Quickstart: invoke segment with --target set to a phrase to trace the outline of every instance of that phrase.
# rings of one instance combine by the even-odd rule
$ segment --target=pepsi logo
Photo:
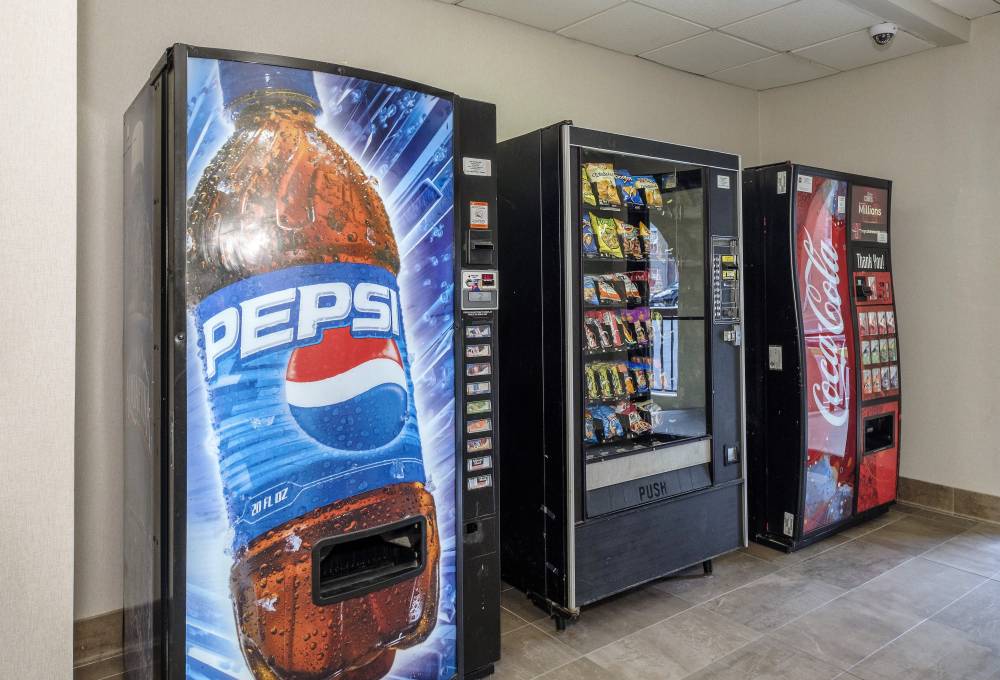
[[[286,372],[285,397],[292,415],[303,431],[322,444],[339,449],[357,451],[373,449],[389,443],[399,435],[406,421],[408,401],[405,371],[398,346],[393,338],[353,338],[349,325],[325,330],[320,343],[297,348],[291,354]]]

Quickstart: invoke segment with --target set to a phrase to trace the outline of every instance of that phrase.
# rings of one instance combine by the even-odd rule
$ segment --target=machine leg
[[[712,560],[707,560],[703,562],[703,570],[705,575],[710,575],[713,573],[713,569]]]
[[[563,632],[566,630],[567,622],[566,618],[560,615],[556,615],[555,618],[556,630],[559,632]]]

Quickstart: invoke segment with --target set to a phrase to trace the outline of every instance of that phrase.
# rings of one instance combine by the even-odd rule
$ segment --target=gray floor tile
[[[988,577],[1000,571],[1000,535],[994,536],[970,530],[936,547],[923,556],[928,559],[973,573]]]
[[[980,586],[969,593],[934,616],[932,620],[960,631],[969,640],[992,650],[994,654],[1000,656],[1000,581],[987,580]]]
[[[995,680],[1000,679],[1000,657],[987,648],[968,640],[959,631],[933,621],[925,621],[851,669],[851,673],[864,680]]]
[[[694,604],[699,604],[753,581],[777,570],[779,565],[739,551],[713,560],[713,574],[705,576],[701,566],[695,567],[668,578],[655,583],[656,588],[680,597]]]
[[[954,568],[918,557],[884,574],[849,593],[846,597],[860,606],[887,610],[924,619],[961,597],[984,582],[984,578]]]
[[[527,625],[529,625],[527,621],[506,609],[501,606],[500,618],[501,634],[507,633]]]
[[[793,648],[774,643],[766,638],[749,644],[690,676],[689,680],[829,680],[841,674],[840,669]]]
[[[623,680],[586,658],[581,658],[540,676],[537,680]]]
[[[528,622],[538,621],[542,619],[548,618],[548,614],[532,602],[523,592],[513,588],[501,592],[501,606]]]
[[[843,588],[847,590],[859,586],[910,559],[910,554],[861,538],[840,545],[788,570],[800,573],[820,581]]]
[[[966,527],[959,526],[951,522],[935,518],[911,515],[866,535],[863,540],[875,542],[912,555],[917,555],[929,550],[964,531]]]
[[[835,547],[850,539],[842,534],[835,534],[822,540],[790,553],[785,552],[753,542],[752,541],[744,551],[756,557],[770,561],[782,567],[800,563]]]
[[[877,517],[842,531],[841,535],[849,539],[858,538],[884,526],[886,526],[902,519],[904,515],[901,513],[892,513],[891,510]]]
[[[592,652],[587,657],[617,679],[632,678],[646,680],[679,680],[705,667],[757,638],[758,634],[746,627],[698,607],[686,611]]]
[[[780,628],[771,635],[778,644],[795,647],[836,667],[841,671],[846,670],[920,622],[923,617],[876,607],[868,607],[843,596]]]
[[[124,669],[122,656],[117,656],[112,658],[100,661],[75,668],[73,676],[74,680],[111,680],[122,676]]]
[[[675,596],[647,586],[584,609],[578,620],[569,624],[565,631],[556,634],[557,639],[579,652],[585,654],[680,612],[691,607],[690,603]],[[546,626],[548,622],[542,621],[535,624],[541,627]]]
[[[504,581],[501,581],[501,592],[502,592],[510,589],[514,587]]]
[[[844,589],[812,579],[802,574],[784,570],[769,575],[708,602],[704,606],[728,619],[745,625],[763,633],[772,631],[807,612],[835,599],[844,593]]]
[[[533,626],[526,626],[501,636],[501,659],[497,665],[494,677],[500,680],[530,680],[541,674],[565,664],[577,658],[578,654],[548,634]]]
[[[923,517],[932,519],[949,524],[957,528],[965,529],[975,524],[977,520],[974,520],[947,513],[937,511],[933,509],[899,503],[895,507],[904,513],[912,516]]]

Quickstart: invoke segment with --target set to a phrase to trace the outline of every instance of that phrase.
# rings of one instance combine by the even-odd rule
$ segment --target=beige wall
[[[761,158],[764,162],[787,160],[891,178],[895,182],[892,205],[893,255],[900,334],[903,398],[901,475],[995,495],[1000,494],[1000,294],[1000,13],[974,21],[971,43],[928,52],[804,84],[761,93],[759,110]]]
[[[0,22],[6,29],[0,42],[0,224],[0,344],[3,367],[0,373],[0,585],[0,675],[6,678],[45,680],[71,677],[73,598],[74,359],[76,290],[76,0],[56,0],[46,3],[0,3]]]
[[[413,79],[498,104],[500,139],[571,117],[577,124],[743,154],[747,159],[757,159],[757,93],[666,69],[652,63],[578,43],[472,11],[427,0],[305,0],[291,5],[259,0],[194,1],[81,0],[80,7],[79,99],[80,111],[80,242],[79,303],[86,312],[79,317],[79,369],[77,389],[77,519],[81,538],[76,551],[76,616],[80,618],[121,607],[121,428],[120,421],[121,367],[121,116],[164,49],[174,42],[283,54],[351,65]],[[294,6],[295,12],[278,10]]]

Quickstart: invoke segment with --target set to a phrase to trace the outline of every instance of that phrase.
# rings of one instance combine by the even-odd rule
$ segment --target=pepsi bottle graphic
[[[399,255],[391,224],[376,184],[341,146],[315,124],[320,107],[311,71],[220,60],[219,72],[224,104],[236,128],[203,172],[189,203],[187,242],[190,366],[201,366],[223,493],[233,537],[230,586],[239,640],[248,666],[257,680],[325,679],[374,680],[388,674],[397,650],[423,642],[434,628],[438,606],[440,546],[434,501],[427,489],[397,281]]]

